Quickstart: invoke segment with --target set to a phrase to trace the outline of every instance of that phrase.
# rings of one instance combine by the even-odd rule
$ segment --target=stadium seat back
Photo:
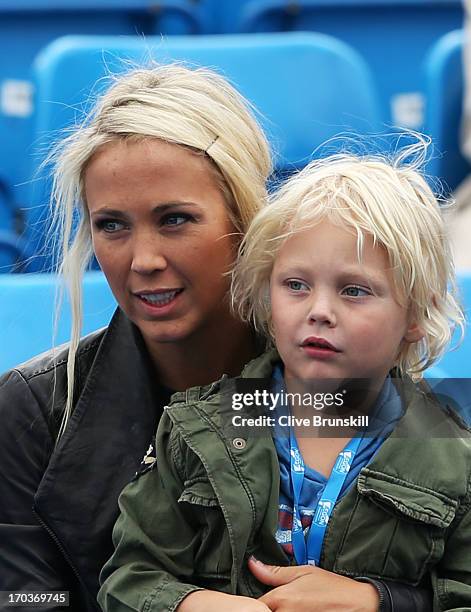
[[[420,76],[423,62],[428,50],[441,35],[462,25],[463,19],[463,9],[461,0],[361,0],[298,0],[291,2],[284,0],[247,0],[241,3],[220,3],[226,6],[225,10],[234,14],[236,4],[239,8],[236,30],[246,32],[289,31],[297,30],[322,32],[336,37],[354,47],[368,63],[372,70],[379,92],[384,115],[390,125],[422,129],[426,99]]]
[[[0,325],[1,333],[0,356],[0,373],[40,353],[69,340],[71,316],[69,302],[65,300],[55,339],[53,337],[55,300],[58,287],[57,276],[50,274],[0,274]],[[105,278],[101,272],[86,272],[84,279],[84,313],[83,334],[87,333],[104,326],[109,322],[116,304]]]
[[[461,273],[458,277],[458,286],[462,303],[464,307],[466,318],[465,334],[462,343],[458,345],[459,335],[455,334],[452,344],[452,349],[455,345],[455,350],[449,350],[437,364],[427,370],[426,377],[434,391],[441,397],[441,401],[457,410],[464,420],[471,426],[471,274]]]
[[[471,166],[461,153],[461,124],[464,90],[463,67],[462,57],[464,40],[464,30],[455,30],[440,38],[431,50],[425,65],[425,76],[428,102],[426,116],[425,132],[433,138],[434,155],[427,168],[428,173],[445,181],[446,185],[451,189],[455,188],[471,171]]]
[[[291,33],[246,36],[184,37],[159,38],[119,37],[64,37],[49,45],[35,61],[36,103],[35,142],[41,143],[40,151],[44,150],[52,139],[60,139],[63,128],[82,120],[92,98],[110,82],[105,75],[127,69],[131,63],[142,64],[152,58],[164,63],[174,60],[184,60],[192,64],[213,67],[229,78],[261,113],[261,120],[275,149],[277,169],[284,172],[304,165],[322,143],[345,130],[362,134],[379,130],[382,124],[376,94],[368,68],[354,50],[334,38],[318,34]],[[40,180],[32,185],[30,225],[33,241],[42,239],[37,235],[38,221],[47,215],[47,187]],[[340,145],[333,143],[330,150]],[[36,165],[42,160],[39,154]]]
[[[471,274],[462,273],[458,275],[458,284],[459,296],[464,308],[466,319],[466,324],[465,333],[463,341],[459,344],[459,334],[456,332],[454,338],[451,344],[451,348],[437,364],[428,371],[428,375],[436,377],[467,378],[471,379]],[[457,349],[453,350],[454,346]]]
[[[31,164],[36,143],[33,134],[35,97],[31,66],[36,55],[42,48],[58,37],[66,34],[155,35],[161,32],[168,34],[199,34],[209,29],[209,11],[205,3],[196,3],[192,0],[159,0],[158,5],[150,0],[0,0],[0,47],[3,55],[0,64],[0,181],[0,229],[5,239],[0,240],[0,271],[12,271],[22,245],[18,238],[22,228],[31,179]]]

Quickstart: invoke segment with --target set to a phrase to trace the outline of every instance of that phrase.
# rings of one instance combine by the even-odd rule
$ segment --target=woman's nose
[[[157,271],[165,270],[168,264],[162,247],[161,240],[154,234],[152,237],[136,236],[133,247],[131,266],[131,270],[139,274],[151,274]]]
[[[312,298],[308,315],[309,322],[327,325],[330,327],[335,326],[337,321],[335,311],[335,309],[332,297],[326,292],[314,292],[312,294]]]

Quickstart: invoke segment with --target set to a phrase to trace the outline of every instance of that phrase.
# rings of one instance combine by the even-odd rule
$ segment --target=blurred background
[[[471,165],[471,103],[467,97],[467,38],[467,7],[458,0],[143,0],[0,0],[0,372],[68,338],[70,319],[67,302],[54,339],[52,335],[55,292],[58,286],[47,242],[50,180],[45,160],[51,144],[63,138],[67,128],[83,121],[96,95],[109,84],[109,75],[129,68],[130,63],[181,60],[218,69],[255,104],[276,153],[274,183],[313,158],[339,149],[351,135],[362,135],[365,150],[390,151],[397,146],[397,134],[405,129],[423,132],[433,140],[426,171],[432,186],[446,195],[455,193],[457,202],[448,218],[458,267],[461,296],[469,313],[471,306],[471,185],[468,181]],[[88,271],[85,280],[84,333],[107,324],[116,305],[100,271]],[[468,337],[458,350],[450,353],[429,374],[439,378],[471,376],[471,341]]]

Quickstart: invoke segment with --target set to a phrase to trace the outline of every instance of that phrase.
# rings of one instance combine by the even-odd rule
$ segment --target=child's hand
[[[265,604],[259,600],[246,597],[232,595],[209,590],[201,590],[189,594],[177,608],[177,612],[269,612],[270,608]]]
[[[285,567],[269,566],[251,558],[248,564],[250,570],[259,581],[274,588],[258,600],[267,605],[269,610],[275,612],[279,610],[285,612],[327,612],[331,611],[344,612],[377,612],[379,608],[379,596],[376,589],[371,584],[362,583],[317,567],[307,565],[292,567]]]

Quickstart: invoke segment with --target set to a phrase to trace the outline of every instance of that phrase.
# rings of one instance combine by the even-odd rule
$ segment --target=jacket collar
[[[183,403],[186,404],[209,399],[210,397],[219,393],[225,384],[231,384],[241,378],[270,379],[274,366],[280,359],[278,352],[274,349],[270,349],[257,356],[245,365],[239,377],[231,379],[225,374],[218,380],[208,385],[202,386],[196,386],[183,391],[176,392],[171,396],[170,406]],[[260,338],[257,344],[262,351],[263,349]]]
[[[57,541],[92,598],[96,597],[98,586],[97,578],[99,571],[112,552],[111,531],[118,514],[117,499],[122,489],[132,478],[153,436],[160,416],[155,395],[156,383],[143,342],[138,331],[122,312],[118,309],[102,339],[77,401],[67,429],[52,455],[35,497],[35,511]]]

